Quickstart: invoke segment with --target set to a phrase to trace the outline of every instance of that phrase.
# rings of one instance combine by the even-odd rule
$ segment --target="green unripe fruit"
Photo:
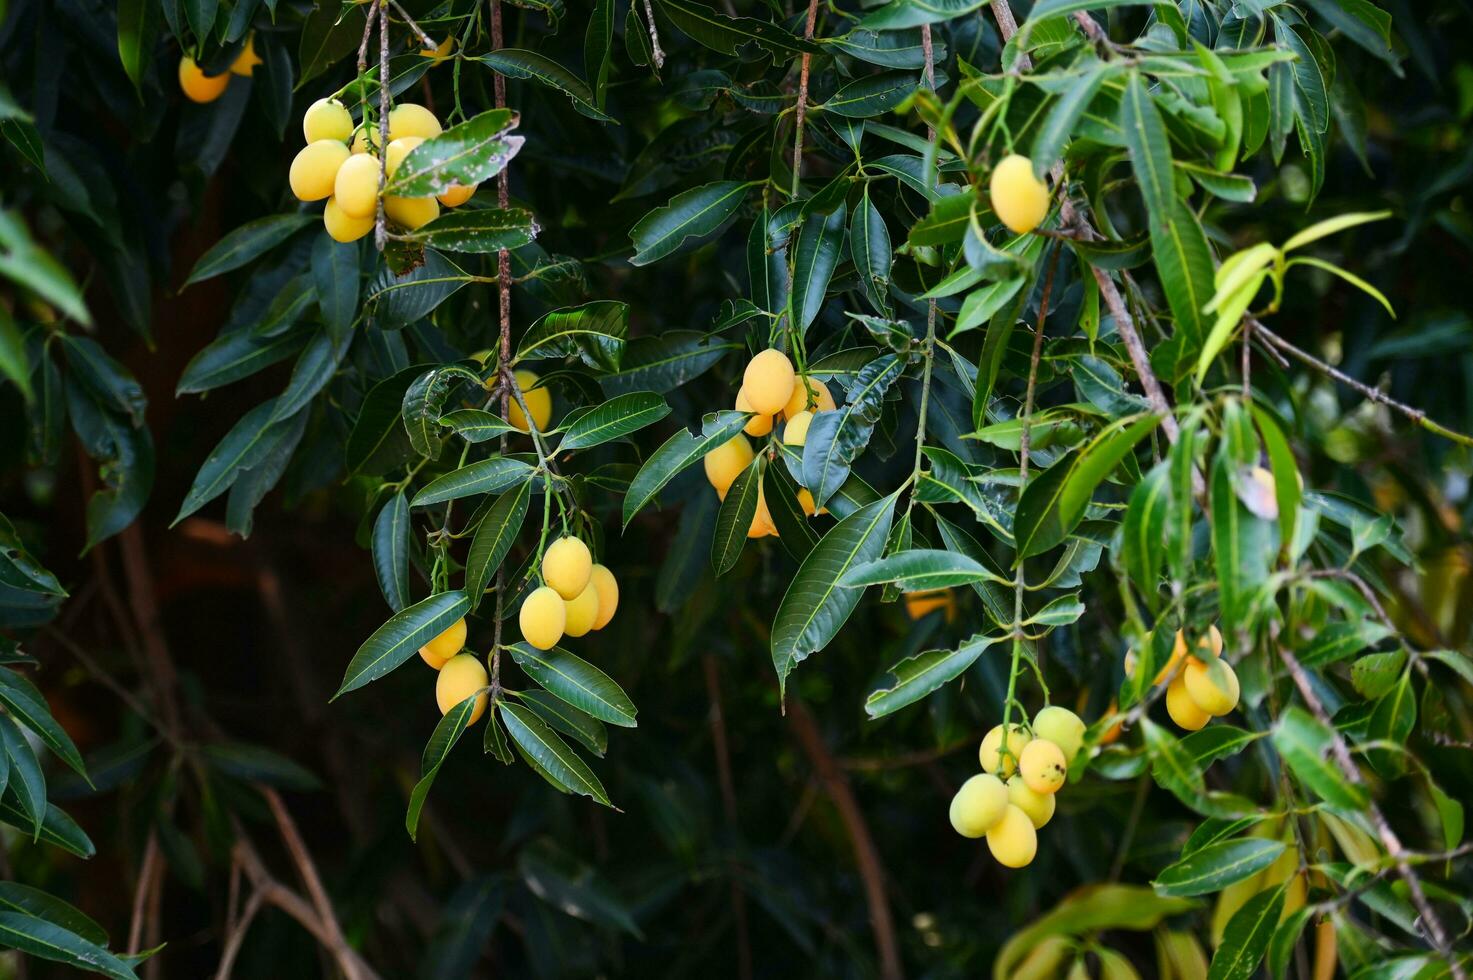
[[[1072,762],[1082,747],[1087,726],[1073,711],[1057,706],[1048,706],[1039,711],[1035,716],[1032,725],[1035,737],[1048,740],[1058,746],[1063,753],[1066,763]]]

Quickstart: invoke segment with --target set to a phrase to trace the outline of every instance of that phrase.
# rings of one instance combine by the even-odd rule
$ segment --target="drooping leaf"
[[[524,523],[530,504],[532,481],[527,479],[501,495],[486,513],[476,531],[467,554],[465,576],[465,590],[470,597],[473,610],[477,607],[494,575],[506,557]]]
[[[590,367],[600,371],[613,372],[619,369],[628,331],[629,307],[627,303],[611,300],[599,300],[579,306],[557,309],[543,315],[527,330],[520,343],[516,357],[520,359],[578,356]]]
[[[409,564],[410,524],[408,503],[402,491],[395,493],[383,507],[375,520],[371,541],[371,550],[374,567],[379,586],[389,606],[397,612],[409,605],[410,595],[408,574]]]
[[[1274,862],[1286,848],[1282,841],[1256,837],[1249,837],[1223,841],[1204,847],[1160,872],[1153,883],[1157,893],[1172,896],[1194,896],[1214,893],[1231,884],[1255,874]]]
[[[528,674],[548,691],[591,717],[621,727],[636,728],[636,708],[620,686],[598,667],[560,648],[543,651],[521,641],[510,648],[513,656]]]
[[[719,231],[735,216],[750,185],[739,181],[723,180],[699,186],[678,194],[665,205],[648,213],[630,229],[630,235],[635,251],[629,261],[636,266],[649,264],[676,252],[690,239],[703,239]]]
[[[499,493],[533,475],[533,466],[517,458],[496,456],[466,465],[436,478],[419,491],[410,502],[411,508],[422,507],[473,495]]]
[[[528,764],[551,784],[562,792],[588,796],[607,807],[612,805],[601,783],[593,772],[537,714],[527,707],[509,702],[503,702],[501,709],[508,733]]]
[[[669,438],[644,463],[633,479],[625,496],[622,514],[625,529],[637,513],[647,505],[674,476],[712,450],[740,433],[748,421],[748,413],[732,411],[709,413],[703,420],[701,435],[696,435],[682,428]]]
[[[891,667],[889,672],[896,679],[892,686],[876,689],[866,698],[865,709],[871,720],[883,717],[924,698],[963,673],[991,646],[1005,638],[978,634],[963,643],[956,650],[930,650],[908,657]]]
[[[385,675],[414,655],[420,647],[447,629],[465,614],[470,605],[469,597],[460,589],[435,594],[396,613],[361,645],[348,665],[342,684],[333,699],[367,684]]]
[[[491,109],[446,130],[412,149],[399,165],[385,187],[385,193],[406,197],[422,197],[442,193],[454,185],[471,186],[495,177],[519,151],[524,141],[522,137],[509,135],[519,122],[518,114],[508,109]]]
[[[731,483],[718,511],[715,531],[711,544],[711,563],[716,575],[721,576],[734,567],[746,543],[758,509],[758,504],[762,494],[764,468],[762,458],[758,455]]]
[[[268,216],[252,220],[228,233],[211,247],[195,264],[184,284],[187,286],[244,266],[316,220],[316,216],[305,213],[289,213]]]
[[[568,98],[577,112],[598,122],[616,122],[602,111],[596,103],[594,94],[586,83],[560,64],[548,57],[535,51],[512,48],[499,48],[475,59],[508,78],[531,80],[560,92]]]

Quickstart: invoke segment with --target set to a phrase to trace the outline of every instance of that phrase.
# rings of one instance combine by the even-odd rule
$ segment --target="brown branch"
[[[177,738],[181,723],[175,692],[177,676],[167,649],[158,605],[140,527],[136,521],[121,532],[118,537],[132,610],[138,624],[145,654],[153,675],[151,679],[164,725]]]
[[[375,246],[381,252],[385,249],[388,238],[384,194],[387,184],[388,119],[391,81],[389,73],[390,63],[388,34],[389,18],[385,0],[376,0],[379,24],[379,116],[377,123],[379,134],[379,189],[375,217]]]
[[[507,366],[511,360],[511,278],[509,252],[504,248],[497,253],[498,271],[497,279],[499,315],[498,378],[504,378]],[[506,582],[504,567],[498,567],[496,578],[496,602],[493,645],[491,650],[490,679],[492,702],[498,700],[500,689],[501,644]],[[491,0],[491,28],[493,49],[499,49],[504,46],[501,0]],[[497,191],[499,208],[506,209],[509,205],[509,176],[504,164],[498,176]],[[495,108],[505,108],[505,77],[497,71],[494,75],[494,90]],[[510,386],[503,382],[500,386],[500,414],[503,419],[509,418]],[[504,456],[508,447],[507,437],[504,432],[499,439],[499,453]],[[493,717],[487,724],[496,724]],[[532,424],[528,413],[528,425]]]
[[[880,964],[880,976],[886,980],[898,980],[903,974],[893,920],[885,894],[885,875],[879,852],[845,774],[837,763],[803,702],[795,694],[788,699],[790,710],[786,714],[793,732],[835,805],[852,843],[863,883]]]
[[[795,110],[795,138],[793,159],[792,198],[796,199],[799,193],[802,158],[803,137],[807,105],[811,54],[805,51],[801,56],[800,67],[800,79]],[[804,37],[805,41],[811,41],[814,34],[819,0],[809,0]]]
[[[736,798],[721,694],[719,663],[713,654],[707,653],[702,656],[706,688],[711,707],[709,718],[717,767],[718,779],[725,815],[734,839],[740,836]],[[731,901],[737,937],[738,959],[738,976],[746,980],[753,976],[749,929],[744,894],[740,881],[737,862],[734,856],[730,859],[731,883]]]
[[[276,791],[268,786],[258,784],[257,789],[265,798],[277,824],[283,841],[296,867],[333,946],[347,946],[330,899],[322,883],[310,854],[301,838],[294,821]],[[349,972],[350,979],[356,975]]]
[[[161,868],[161,851],[156,834],[151,832],[147,839],[134,893],[127,949],[129,953],[137,954],[142,947],[147,900],[156,874]]]
[[[665,60],[665,55],[660,45],[651,0],[643,0],[644,7],[648,24],[648,30],[651,46],[651,58],[657,70],[663,67]]]
[[[215,980],[228,980],[248,929],[257,913],[266,900],[266,893],[258,889],[253,891],[242,912],[227,937],[221,959],[215,974]]]
[[[438,51],[438,46],[411,16],[397,0],[388,0],[400,18],[418,37],[425,48]]]

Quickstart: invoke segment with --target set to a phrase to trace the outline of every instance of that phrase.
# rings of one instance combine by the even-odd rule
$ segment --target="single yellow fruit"
[[[763,414],[771,415],[783,410],[792,396],[795,379],[793,367],[787,356],[774,347],[758,353],[749,363],[744,373],[743,387],[753,410]]]
[[[374,152],[376,152],[380,144],[379,134],[377,125],[366,124],[353,133],[350,147],[352,153],[356,155],[370,152],[370,143]]]
[[[533,422],[539,432],[546,430],[552,414],[552,393],[549,387],[535,387],[540,377],[530,370],[521,369],[513,373],[529,412],[531,412]],[[522,432],[530,432],[526,416],[516,398],[512,397],[508,405],[507,421]]]
[[[1179,727],[1189,731],[1200,731],[1210,721],[1210,715],[1199,707],[1192,699],[1186,688],[1184,681],[1179,676],[1168,685],[1165,699],[1168,714]]]
[[[1009,804],[1000,820],[986,834],[987,844],[993,856],[1000,864],[1010,868],[1023,868],[1033,860],[1037,849],[1037,833],[1028,815],[1016,805]]]
[[[597,587],[591,581],[574,599],[566,601],[565,634],[574,637],[583,637],[593,628],[599,613],[599,595]]]
[[[451,658],[441,669],[436,682],[436,699],[442,716],[478,691],[487,687],[489,680],[485,667],[477,657],[469,654],[462,654]],[[488,697],[483,691],[476,699],[468,724],[474,724],[484,713]]]
[[[1008,805],[1008,792],[1006,786],[995,776],[983,773],[972,776],[963,784],[952,799],[949,810],[950,821],[956,832],[965,837],[974,839],[982,837],[1001,819]]]
[[[532,591],[524,601],[519,611],[519,625],[524,639],[535,648],[545,650],[553,648],[562,637],[566,623],[566,604],[557,591],[546,585]]]
[[[1020,773],[1007,780],[1009,802],[1024,812],[1036,829],[1041,828],[1047,824],[1056,811],[1056,796],[1052,793],[1038,793],[1029,787]]]
[[[439,203],[447,207],[458,207],[469,201],[476,192],[478,184],[466,185],[454,184],[438,196]]]
[[[462,617],[419,649],[420,656],[431,666],[438,670],[464,647],[467,634],[466,620]]]
[[[1184,632],[1179,629],[1175,635],[1174,645],[1167,664],[1161,668],[1153,682],[1156,686],[1164,683],[1177,673],[1188,652],[1188,647]],[[1223,638],[1215,625],[1211,625],[1207,633],[1196,638],[1194,655],[1204,660],[1214,659],[1220,656],[1223,648]]]
[[[353,122],[348,109],[340,102],[335,99],[324,98],[316,101],[305,112],[303,118],[303,131],[305,140],[309,144],[329,138],[346,144],[353,135]]]
[[[1046,739],[1036,737],[1024,746],[1019,758],[1019,773],[1029,788],[1037,793],[1055,794],[1063,785],[1067,776],[1067,764],[1064,754],[1058,745]]]
[[[254,33],[247,37],[246,44],[232,63],[230,70],[232,74],[244,77],[249,77],[253,75],[254,68],[263,62],[254,49]]]
[[[553,588],[566,600],[577,598],[587,587],[592,573],[592,556],[586,544],[576,537],[564,536],[553,542],[544,553],[541,570],[545,584]]]
[[[392,176],[407,155],[424,141],[423,137],[411,136],[392,140],[389,144],[385,156],[387,173]]]
[[[1042,709],[1035,715],[1032,725],[1035,737],[1048,740],[1058,746],[1062,752],[1066,763],[1071,763],[1082,747],[1087,726],[1074,712],[1059,706],[1049,706]]]
[[[1240,684],[1233,669],[1224,659],[1216,659],[1207,663],[1192,657],[1187,660],[1182,677],[1187,692],[1191,699],[1200,709],[1213,716],[1222,716],[1228,714],[1237,706],[1240,696]]]
[[[800,488],[796,496],[796,498],[806,517],[812,517],[816,512],[814,499],[810,491],[806,488]]]
[[[1102,746],[1111,744],[1118,740],[1123,732],[1123,716],[1114,722],[1114,724],[1100,735],[1098,744]],[[1113,698],[1105,712],[1106,717],[1118,714],[1118,704]]]
[[[594,563],[590,578],[592,586],[596,588],[599,602],[598,613],[593,624],[593,630],[600,630],[610,622],[618,608],[619,592],[617,581],[611,570],[602,564]]]
[[[704,470],[708,480],[719,493],[724,495],[734,481],[752,462],[755,457],[754,451],[744,435],[739,434],[707,453],[703,459]]]
[[[1315,929],[1315,950],[1312,980],[1333,980],[1337,973],[1338,957],[1338,949],[1335,920],[1327,915],[1317,923]]]
[[[421,105],[406,103],[395,107],[389,114],[389,137],[390,141],[409,136],[417,136],[428,139],[438,136],[442,130],[440,122],[430,111]]]
[[[835,410],[836,404],[828,388],[822,381],[804,376],[800,376],[795,379],[793,392],[782,411],[783,417],[790,420],[803,411],[819,412]]]
[[[759,538],[769,536],[777,536],[778,533],[765,500],[765,494],[761,483],[758,482],[758,501],[748,533],[748,538]]]
[[[309,144],[296,154],[289,168],[289,184],[293,193],[300,201],[311,201],[321,200],[333,196],[337,173],[349,156],[347,146],[334,140],[321,140]]]
[[[1003,725],[997,725],[986,734],[979,748],[979,761],[984,772],[999,774],[1005,779],[1013,774],[1016,770],[1019,757],[1030,740],[1030,735],[1018,724],[1012,724],[1007,739],[1007,755],[1003,754]]]
[[[996,165],[991,175],[989,192],[993,209],[1000,220],[1015,234],[1029,233],[1040,224],[1047,215],[1050,204],[1050,193],[1046,184],[1034,176],[1032,161],[1024,156],[1013,154],[1006,157]]]
[[[944,588],[906,593],[903,598],[906,611],[911,620],[920,620],[933,611],[943,610],[946,622],[952,622],[955,618],[957,607],[955,596],[951,589]]]
[[[806,441],[806,436],[813,418],[813,412],[803,411],[790,417],[785,426],[782,437],[785,444],[795,446],[803,446]]]
[[[347,155],[337,170],[333,186],[332,195],[343,213],[354,218],[370,218],[376,215],[379,187],[380,161],[372,155],[365,154],[355,156]],[[343,147],[340,143],[332,142],[327,145]]]
[[[360,218],[352,218],[343,213],[334,199],[328,198],[323,214],[324,225],[330,237],[342,244],[358,240],[374,230],[375,222],[374,217]]]
[[[206,75],[194,59],[186,55],[181,58],[178,70],[178,76],[181,89],[188,99],[197,103],[209,103],[219,98],[227,87],[230,77],[228,73],[212,76]]]
[[[757,413],[749,420],[743,430],[747,435],[755,437],[765,436],[773,430],[773,416]],[[735,400],[735,410],[743,412],[754,412],[744,388],[739,390]]]
[[[419,198],[410,198],[388,195],[384,200],[386,214],[391,221],[408,230],[416,230],[439,216],[439,204],[433,197]]]

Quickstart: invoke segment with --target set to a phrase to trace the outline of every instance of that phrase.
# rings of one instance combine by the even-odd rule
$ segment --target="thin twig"
[[[438,50],[438,45],[432,39],[409,14],[397,0],[388,0],[400,18],[419,38],[424,47],[433,50]]]
[[[310,854],[304,843],[290,814],[275,789],[259,784],[257,788],[265,798],[278,826],[281,837],[301,876],[313,903],[329,936],[337,944],[347,946],[330,899],[322,883]]]
[[[661,48],[654,16],[651,0],[643,0],[651,46],[651,57],[657,70],[664,67],[665,54]]]
[[[144,932],[144,924],[147,901],[161,858],[161,852],[156,833],[149,832],[134,892],[127,949],[129,953],[136,954],[141,950]]]
[[[242,912],[227,937],[215,976],[215,980],[228,980],[248,929],[257,913],[265,902],[266,896],[262,890],[258,889],[253,891]]]
[[[794,200],[799,196],[802,160],[803,138],[807,106],[810,65],[810,54],[806,51],[801,55],[800,68],[800,78],[795,111],[795,136],[793,160],[792,190],[791,196]],[[805,41],[811,41],[814,34],[819,0],[809,0],[804,37]]]
[[[498,273],[497,277],[499,322],[498,366],[500,415],[504,420],[509,417],[511,386],[505,383],[506,367],[511,362],[511,280],[509,250],[502,249],[497,252]],[[502,626],[504,617],[506,576],[504,567],[498,567],[496,578],[496,596],[494,632],[490,669],[491,701],[497,702],[501,689],[500,679]],[[491,0],[491,39],[494,50],[504,46],[501,0]],[[509,173],[504,164],[497,181],[498,206],[504,210],[509,206]],[[498,71],[493,80],[495,108],[502,109],[506,104],[506,78]],[[508,446],[507,434],[499,436],[499,454],[505,456]],[[531,417],[526,415],[530,427]],[[493,718],[488,724],[496,724]]]
[[[375,246],[381,253],[385,248],[388,240],[385,206],[385,191],[387,184],[387,157],[390,84],[389,69],[390,60],[388,35],[389,17],[385,4],[387,0],[377,0],[376,5],[379,15],[380,56],[379,61],[379,116],[377,123],[379,134],[379,158],[380,168],[375,223]]]

